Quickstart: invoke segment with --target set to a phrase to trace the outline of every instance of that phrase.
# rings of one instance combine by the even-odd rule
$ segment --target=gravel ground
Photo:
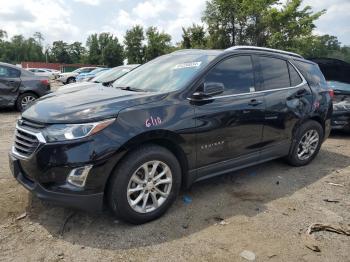
[[[182,192],[174,206],[162,218],[142,226],[132,226],[116,220],[107,213],[100,215],[78,212],[42,203],[30,194],[12,178],[8,167],[7,153],[10,147],[16,119],[19,114],[9,110],[0,110],[0,261],[190,261],[246,261],[239,254],[246,249],[254,253],[257,261],[350,261],[350,236],[327,232],[318,232],[307,238],[306,230],[313,223],[321,223],[350,226],[350,134],[334,134],[325,142],[319,155],[309,166],[297,168],[290,167],[281,160],[274,161],[215,178],[195,184],[188,192]],[[193,200],[189,204],[183,201],[185,195]],[[321,252],[313,251],[316,245]],[[64,228],[63,224],[70,216]],[[25,212],[25,217],[18,219]]]

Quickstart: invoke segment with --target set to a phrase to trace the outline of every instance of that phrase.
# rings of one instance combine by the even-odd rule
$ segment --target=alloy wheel
[[[36,98],[36,97],[30,95],[26,95],[28,96],[23,97],[21,101],[21,106],[24,110],[28,105],[29,103],[33,102]]]
[[[313,156],[318,146],[319,142],[319,135],[317,131],[313,129],[311,129],[306,132],[302,137],[299,143],[297,153],[299,159],[302,160],[306,160]]]
[[[127,199],[130,206],[133,210],[139,213],[148,213],[154,211],[160,207],[167,199],[171,191],[173,181],[172,177],[172,173],[168,165],[160,161],[154,160],[145,163],[138,167],[131,177],[128,184],[127,191]]]

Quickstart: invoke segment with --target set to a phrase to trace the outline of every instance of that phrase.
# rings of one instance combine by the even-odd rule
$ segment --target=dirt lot
[[[42,203],[33,197],[12,178],[7,163],[7,153],[10,147],[16,118],[18,114],[10,110],[1,110],[0,115],[0,261],[186,261],[245,261],[239,255],[244,249],[255,253],[257,261],[350,261],[350,236],[327,232],[313,233],[314,239],[306,236],[305,230],[314,222],[350,225],[350,135],[342,134],[333,134],[323,146],[319,155],[310,166],[298,168],[289,167],[281,160],[271,162],[195,184],[189,192],[182,192],[176,203],[165,216],[156,221],[140,226],[131,226],[115,220],[108,213],[101,215],[93,215],[70,210]],[[308,248],[317,245],[321,252],[312,251]],[[190,197],[192,201],[183,202],[184,195]],[[62,230],[65,219],[74,213]],[[27,216],[22,219],[15,219],[25,212]],[[337,202],[325,202],[326,199]]]

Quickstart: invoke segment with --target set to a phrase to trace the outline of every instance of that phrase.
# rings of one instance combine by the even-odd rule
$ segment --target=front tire
[[[71,77],[67,79],[67,84],[75,83],[76,81],[77,80],[73,77]]]
[[[133,224],[141,224],[156,219],[165,213],[175,200],[179,192],[181,184],[181,168],[178,161],[174,155],[165,148],[155,145],[145,145],[129,153],[116,168],[112,176],[108,187],[107,196],[109,205],[111,210],[116,217]]]
[[[296,132],[295,135],[294,141],[292,145],[291,149],[287,158],[288,163],[294,166],[303,166],[309,163],[315,158],[319,151],[323,140],[324,135],[324,131],[321,125],[317,122],[313,120],[309,120],[300,126]]]

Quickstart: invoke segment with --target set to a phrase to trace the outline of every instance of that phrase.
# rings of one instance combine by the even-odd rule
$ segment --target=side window
[[[236,56],[225,60],[216,65],[209,73],[205,78],[205,82],[215,82],[224,84],[226,94],[233,94],[248,93],[254,90],[254,79],[253,66],[251,56],[245,55],[247,56]]]
[[[291,86],[293,86],[293,87],[298,85],[302,83],[302,80],[300,76],[293,66],[289,63],[288,64],[290,76]]]
[[[260,63],[264,85],[264,89],[266,90],[282,88],[290,87],[290,82],[288,69],[287,62],[284,60],[276,58],[268,57],[261,56],[259,59],[260,59]]]
[[[16,69],[2,66],[0,66],[0,77],[7,78],[15,78],[20,77],[20,71]]]
[[[7,69],[8,68],[4,67],[0,66],[0,77],[7,77],[8,74]]]
[[[296,61],[296,64],[298,68],[306,79],[310,85],[320,85],[326,87],[327,85],[326,81],[318,65],[316,64],[305,62],[300,61]]]

